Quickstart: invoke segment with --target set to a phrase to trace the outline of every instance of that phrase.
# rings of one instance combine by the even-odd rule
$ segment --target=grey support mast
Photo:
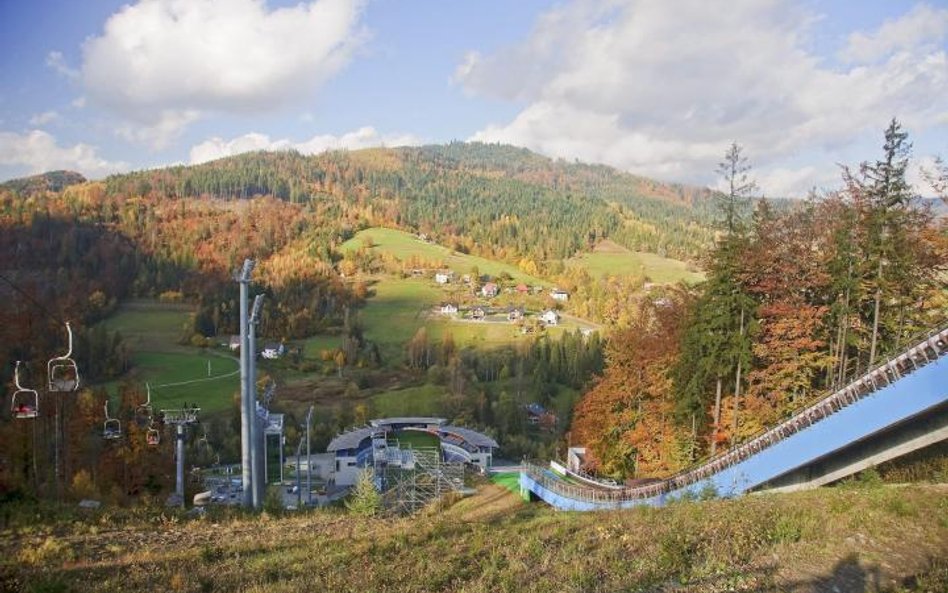
[[[312,506],[312,468],[311,445],[310,432],[314,407],[311,405],[309,408],[306,419],[306,442],[307,464],[307,481],[306,485],[307,489],[307,505]],[[299,465],[297,460],[297,474],[299,474]]]
[[[253,502],[251,493],[253,486],[252,475],[253,471],[251,459],[252,441],[251,427],[255,421],[254,402],[249,389],[248,372],[252,359],[249,353],[248,340],[248,294],[251,275],[256,263],[251,259],[246,259],[241,270],[236,277],[240,287],[240,366],[241,388],[241,443],[242,477],[242,505],[249,508]]]
[[[249,362],[246,380],[246,387],[252,407],[252,421],[250,430],[252,477],[251,500],[253,508],[258,509],[262,506],[265,484],[265,480],[261,447],[263,435],[263,428],[256,412],[256,326],[259,322],[260,313],[265,295],[257,295],[254,300],[247,329],[248,337],[248,352]]]
[[[200,409],[196,407],[192,408],[188,407],[183,409],[163,410],[161,412],[165,423],[176,426],[175,444],[176,458],[176,495],[180,498],[182,505],[185,503],[184,494],[184,456],[185,427],[197,422]]]

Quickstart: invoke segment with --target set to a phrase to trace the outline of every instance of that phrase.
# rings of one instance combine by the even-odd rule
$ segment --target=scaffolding
[[[373,448],[376,454],[374,466],[377,486],[381,489],[383,509],[390,513],[400,515],[413,514],[449,493],[458,491],[464,487],[464,463],[448,462],[443,461],[440,449],[433,447],[424,447],[403,449],[397,445]]]

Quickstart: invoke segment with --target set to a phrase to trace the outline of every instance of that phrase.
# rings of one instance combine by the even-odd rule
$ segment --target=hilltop
[[[476,143],[454,143],[446,145],[337,151],[308,156],[291,151],[247,153],[193,166],[178,166],[111,176],[104,182],[108,194],[118,196],[151,195],[166,198],[210,196],[225,199],[242,199],[265,194],[291,203],[318,204],[329,209],[343,230],[368,223],[424,232],[443,245],[501,260],[527,256],[539,260],[569,257],[608,238],[632,250],[647,251],[685,259],[695,258],[711,242],[709,190],[639,178],[609,167],[553,160],[520,148]]]
[[[27,196],[43,192],[58,192],[69,186],[87,182],[85,177],[75,171],[58,170],[22,178],[13,179],[0,183],[0,190],[8,190],[21,195]]]

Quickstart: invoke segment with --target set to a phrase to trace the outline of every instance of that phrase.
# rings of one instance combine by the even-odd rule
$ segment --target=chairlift
[[[150,425],[152,423],[153,411],[151,404],[150,384],[146,383],[146,402],[139,405],[136,409],[136,416],[142,419],[147,419]]]
[[[118,439],[122,436],[121,423],[117,418],[110,418],[108,411],[108,403],[107,400],[104,406],[105,414],[105,419],[103,427],[103,437],[108,440],[114,440]]]
[[[74,360],[70,358],[72,353],[73,338],[70,323],[66,322],[66,327],[68,335],[68,350],[65,355],[51,359],[48,363],[48,380],[50,392],[65,392],[76,391],[79,386],[79,377],[78,368]]]
[[[154,447],[160,445],[160,433],[158,429],[154,428],[154,426],[150,426],[146,432],[146,441],[147,445]]]
[[[38,417],[39,400],[38,391],[31,389],[27,389],[22,386],[19,381],[19,370],[21,362],[17,360],[15,368],[15,384],[17,389],[12,398],[12,412],[14,417],[20,419],[32,419]]]

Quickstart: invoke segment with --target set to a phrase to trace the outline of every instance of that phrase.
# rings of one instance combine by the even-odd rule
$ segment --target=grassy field
[[[481,274],[497,276],[505,272],[517,281],[533,285],[547,285],[541,279],[525,274],[516,266],[475,256],[458,253],[437,244],[423,242],[410,233],[381,227],[375,227],[361,231],[341,246],[342,251],[362,248],[365,237],[370,237],[375,245],[373,249],[391,254],[403,262],[414,255],[429,260],[441,261],[445,267],[452,269],[459,275],[467,273],[475,266]]]
[[[655,283],[675,283],[679,281],[693,283],[703,280],[704,276],[701,272],[688,271],[686,262],[667,258],[649,252],[633,252],[610,241],[604,241],[593,252],[581,254],[567,261],[567,265],[584,267],[592,276],[617,275],[644,275]]]
[[[44,512],[45,520],[15,521],[0,536],[0,590],[67,593],[145,591],[277,593],[316,590],[335,592],[405,591],[565,593],[644,591],[687,593],[724,592],[851,593],[919,591],[938,593],[948,590],[948,502],[944,486],[881,487],[869,489],[834,488],[791,494],[774,494],[719,501],[680,503],[663,508],[596,513],[558,513],[538,503],[526,504],[502,487],[491,483],[445,510],[398,519],[363,518],[332,509],[285,516],[246,516],[236,510],[213,509],[206,518],[188,520],[174,511],[155,509],[151,513],[104,509],[52,523]]]
[[[519,496],[520,489],[519,482],[519,472],[505,472],[490,475],[490,481],[508,490],[515,495]]]
[[[366,337],[379,345],[384,361],[388,364],[400,364],[404,357],[404,346],[422,326],[426,329],[430,342],[439,342],[449,331],[458,346],[495,346],[512,343],[524,339],[516,325],[508,322],[477,322],[448,318],[432,312],[432,308],[444,301],[444,293],[429,279],[383,277],[372,286],[375,294],[358,313]],[[320,350],[338,348],[341,343],[340,337],[320,335],[308,339],[305,345],[307,356],[317,357]],[[555,337],[583,326],[591,326],[571,319],[564,319],[560,326],[548,328],[546,334]]]
[[[413,447],[411,448],[429,447],[440,448],[440,439],[436,436],[427,432],[417,431],[412,431],[404,430],[397,433],[397,439],[401,448]]]
[[[156,408],[174,408],[186,403],[197,403],[205,413],[214,413],[230,408],[233,393],[239,390],[239,362],[228,353],[182,346],[178,343],[192,311],[189,306],[146,300],[125,303],[118,312],[104,322],[108,329],[121,332],[133,351],[131,379],[142,383],[148,382],[152,388],[152,402]],[[120,382],[116,381],[106,386],[112,390]],[[208,376],[208,362],[211,370]]]
[[[133,350],[155,352],[180,351],[178,344],[189,323],[189,319],[192,309],[188,305],[161,303],[153,300],[136,300],[122,304],[118,312],[103,322],[110,331],[119,331]]]
[[[439,402],[445,391],[444,387],[436,385],[427,384],[422,386],[390,391],[371,397],[371,403],[376,416],[381,417],[416,416],[437,416],[440,412]]]
[[[233,394],[239,391],[239,365],[237,360],[195,350],[193,353],[158,352],[138,352],[132,357],[138,380],[149,383],[152,388],[152,401],[158,409],[162,407],[169,408],[179,407],[185,402],[196,403],[202,407],[202,411],[212,413],[227,409],[231,406]],[[208,377],[208,362],[210,362],[211,373]]]

